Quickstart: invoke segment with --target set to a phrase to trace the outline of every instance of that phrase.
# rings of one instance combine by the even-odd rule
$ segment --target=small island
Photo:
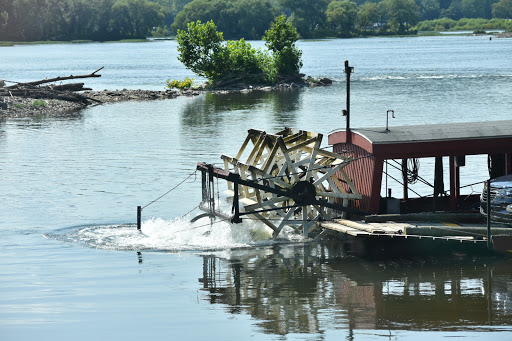
[[[87,75],[63,76],[24,83],[16,83],[6,86],[4,81],[0,82],[0,118],[45,116],[49,117],[73,115],[77,111],[93,104],[127,101],[137,101],[174,98],[182,95],[194,96],[206,91],[220,92],[237,91],[268,91],[310,86],[323,86],[333,84],[329,78],[313,79],[300,73],[302,52],[294,45],[299,38],[297,31],[285,16],[278,16],[264,36],[268,50],[255,49],[243,39],[236,41],[224,41],[222,32],[218,32],[213,20],[203,24],[200,21],[189,23],[187,31],[178,30],[179,54],[178,58],[189,69],[200,76],[208,79],[206,83],[195,85],[192,79],[167,81],[167,91],[143,90],[112,90],[95,91],[84,87],[84,83],[54,84],[57,82],[101,76],[98,72],[104,68],[102,67]]]

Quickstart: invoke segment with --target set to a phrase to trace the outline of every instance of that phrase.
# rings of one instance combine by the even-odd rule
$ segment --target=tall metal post
[[[204,171],[201,172],[202,190],[202,203],[206,203],[208,199],[207,190],[206,176],[206,172]]]
[[[233,199],[232,213],[234,213],[234,215],[231,221],[233,223],[241,223],[242,219],[240,218],[239,203],[239,184],[238,179],[241,177],[237,174],[234,178],[233,183],[233,188],[234,192]]]
[[[346,126],[347,142],[349,142],[350,136],[350,76],[353,71],[353,67],[350,67],[347,59],[345,62],[345,67],[344,71],[346,74],[347,83],[346,88],[346,109],[345,113],[346,117]]]
[[[142,208],[141,206],[137,206],[137,230],[140,231],[141,229],[141,216]]]

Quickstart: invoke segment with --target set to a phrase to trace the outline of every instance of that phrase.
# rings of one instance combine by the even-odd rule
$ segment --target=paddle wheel
[[[362,198],[343,169],[353,159],[321,149],[322,134],[287,128],[275,134],[269,134],[263,131],[253,129],[248,131],[248,135],[235,157],[223,155],[224,169],[200,162],[196,168],[202,172],[202,181],[203,191],[201,209],[211,216],[228,217],[215,208],[214,178],[227,180],[228,195],[233,205],[230,220],[235,223],[241,222],[241,216],[247,215],[259,220],[271,228],[275,239],[286,225],[306,236],[317,227],[318,222],[340,217],[344,218],[351,209],[350,201]]]

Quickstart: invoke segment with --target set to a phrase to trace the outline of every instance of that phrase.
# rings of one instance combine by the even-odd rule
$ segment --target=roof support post
[[[383,168],[384,160],[380,160],[376,159],[374,165],[371,176],[371,186],[369,198],[370,200],[370,208],[369,210],[373,213],[379,213],[380,209],[380,197],[382,182]]]
[[[508,174],[512,174],[512,152],[508,152],[510,153],[505,153],[506,161],[505,163],[506,167],[505,173]]]
[[[437,198],[441,196],[444,196],[445,192],[444,190],[443,167],[443,158],[438,156],[439,157],[435,157],[434,183],[433,202],[433,211],[434,213],[437,209]]]
[[[449,156],[450,178],[450,208],[453,212],[457,207],[457,202],[460,195],[460,174],[459,167],[456,166],[455,161],[455,156]]]
[[[406,158],[404,159],[402,159],[402,172],[403,192],[403,200],[408,200],[408,174],[407,165],[408,159]]]

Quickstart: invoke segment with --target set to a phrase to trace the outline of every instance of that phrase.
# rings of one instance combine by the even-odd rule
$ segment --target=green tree
[[[249,39],[259,40],[272,21],[278,14],[278,9],[272,5],[270,1],[266,0],[238,0],[233,2],[233,6],[225,11],[225,15],[232,18],[235,25],[233,25],[238,32],[233,32],[232,36],[239,38],[242,37]]]
[[[278,73],[282,75],[296,75],[302,66],[301,53],[294,44],[299,38],[297,31],[290,23],[286,21],[286,17],[280,16],[272,23],[270,29],[266,31],[264,38],[268,48],[272,53],[272,57],[268,52],[253,48],[250,44],[243,39],[236,41],[228,41],[224,43],[223,35],[212,21],[203,24],[199,21],[189,23],[186,30],[179,30],[177,35],[179,59],[188,69],[201,76],[206,77],[213,86],[223,85],[233,81],[249,83],[272,83],[276,81]]]
[[[463,16],[461,1],[462,0],[452,0],[452,1],[449,6],[445,9],[441,11],[441,17],[446,17],[454,20],[458,20],[462,18]]]
[[[162,7],[156,3],[146,0],[118,0],[112,8],[114,18],[112,19],[116,28],[125,36],[133,38],[146,38],[153,26],[158,26],[164,23],[165,14]]]
[[[169,26],[173,23],[176,16],[184,7],[184,6],[192,1],[193,0],[151,0],[158,3],[164,8],[166,9],[166,11],[165,26]]]
[[[269,73],[271,68],[268,64],[272,62],[271,58],[260,50],[255,49],[247,42],[243,39],[236,41],[228,41],[224,45],[223,34],[217,31],[216,25],[211,21],[203,24],[199,21],[188,24],[187,31],[179,30],[177,35],[179,56],[178,59],[189,69],[201,76],[206,77],[213,86],[226,83],[235,80],[240,82],[259,83],[271,81],[270,77],[274,75]]]
[[[419,21],[419,8],[416,4],[414,0],[385,0],[381,2],[386,12],[388,19],[388,24],[393,32],[400,34],[406,34],[412,26],[416,25]]]
[[[226,39],[237,39],[243,37],[249,39],[260,39],[266,29],[277,14],[277,9],[267,0],[194,0],[186,5],[180,13],[176,17],[171,27],[175,33],[179,29],[184,30],[189,22],[200,20],[202,22],[206,22],[212,20],[218,23],[218,29],[223,32]]]
[[[4,19],[3,28],[0,24],[0,39],[20,41],[89,39],[94,40],[120,39],[130,37],[145,38],[149,30],[154,26],[159,26],[166,12],[155,2],[144,0],[0,0],[0,17]]]
[[[512,0],[500,0],[499,2],[492,5],[492,11],[493,17],[499,18],[512,19]]]
[[[326,13],[327,21],[334,29],[342,31],[343,36],[351,36],[354,30],[358,12],[357,9],[357,4],[349,0],[344,0],[342,1],[332,1],[328,6]]]
[[[8,24],[6,28],[6,38],[18,41],[27,41],[42,40],[42,20],[38,19],[38,13],[43,10],[45,2],[41,0],[30,1],[28,0],[13,0],[11,10],[8,14]]]
[[[303,64],[301,59],[302,53],[296,46],[295,44],[300,38],[296,28],[292,24],[291,22],[287,21],[286,16],[282,15],[275,19],[275,21],[271,23],[270,29],[266,31],[263,37],[266,46],[273,54],[277,72],[282,75],[294,75],[298,74]]]
[[[270,68],[271,59],[264,52],[259,49],[252,48],[252,46],[242,38],[242,39],[235,41],[227,41],[226,45],[227,69],[229,73],[222,78],[227,79],[237,79],[243,82],[250,83],[262,83],[271,82],[275,76],[275,72],[272,72]]]
[[[324,28],[326,24],[326,15],[325,13],[331,0],[278,0],[279,4],[285,11],[291,13],[290,20],[297,29],[298,33],[303,37],[308,38],[313,37],[316,30]]]
[[[116,30],[113,25],[113,21],[112,18],[114,17],[113,10],[113,5],[116,0],[94,0],[92,8],[93,14],[94,19],[89,22],[89,27],[86,33],[80,37],[85,40],[87,38],[100,41],[122,39],[120,30]]]
[[[381,5],[376,3],[370,2],[366,2],[358,7],[358,11],[356,23],[357,26],[360,31],[372,31],[376,29],[383,19],[383,10]]]
[[[177,37],[179,57],[178,58],[186,67],[195,73],[206,78],[211,81],[216,81],[224,76],[226,71],[226,53],[225,49],[222,45],[223,40],[223,34],[217,31],[217,28],[213,21],[209,21],[203,24],[199,21],[195,22],[190,22],[187,26],[187,31],[183,30],[178,30]]]
[[[441,12],[441,8],[440,4],[438,0],[418,0],[417,3],[419,7],[420,11],[420,19],[423,20],[432,20],[438,18]]]
[[[174,32],[178,32],[178,30],[186,30],[188,23],[198,21],[204,22],[213,21],[218,21],[222,7],[219,1],[215,0],[194,0],[185,5],[183,9],[176,16],[171,28]]]
[[[461,0],[461,6],[463,17],[468,18],[484,18],[485,16],[485,6],[486,4],[484,0]]]
[[[438,0],[439,4],[441,9],[445,9],[449,7],[452,1],[453,0]]]

